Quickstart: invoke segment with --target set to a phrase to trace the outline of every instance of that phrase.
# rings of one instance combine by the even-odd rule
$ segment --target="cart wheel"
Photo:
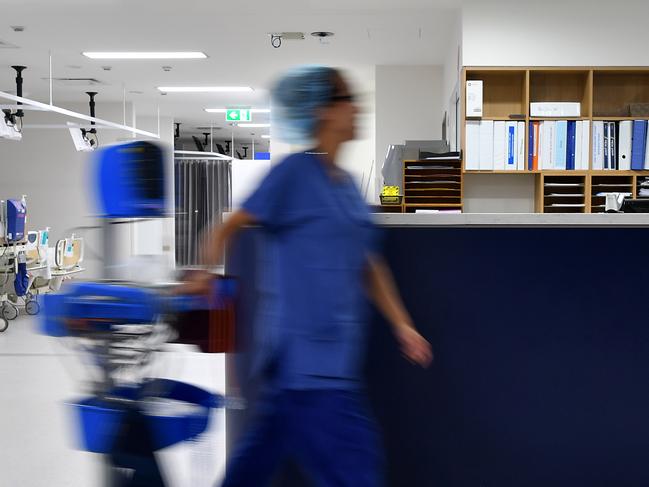
[[[34,300],[29,300],[25,305],[25,310],[28,315],[37,315],[40,311],[40,306],[38,302]]]
[[[16,319],[18,315],[18,308],[12,304],[8,302],[4,302],[6,303],[2,306],[2,316],[5,320],[10,321]]]
[[[3,318],[0,318],[0,333],[1,333],[7,330],[9,326],[9,324],[7,320]]]

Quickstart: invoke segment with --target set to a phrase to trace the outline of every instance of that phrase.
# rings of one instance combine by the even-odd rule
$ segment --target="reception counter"
[[[565,215],[515,214],[376,214],[376,223],[382,228],[384,254],[392,269],[405,303],[421,332],[434,344],[435,362],[429,370],[420,370],[402,359],[386,323],[377,313],[373,314],[367,352],[367,377],[373,408],[383,431],[387,457],[387,476],[390,486],[542,487],[649,486],[649,464],[644,457],[649,449],[649,321],[647,290],[649,255],[649,216],[622,214]],[[239,321],[240,343],[248,342],[256,300],[254,255],[262,244],[257,230],[246,231],[229,260],[228,270],[243,277]],[[245,422],[245,413],[232,413],[228,419],[228,440],[234,440]],[[244,377],[248,367],[248,354],[241,354],[231,361],[229,374]],[[290,473],[276,485],[290,486],[307,485]],[[244,395],[254,398],[254,387],[244,384]]]

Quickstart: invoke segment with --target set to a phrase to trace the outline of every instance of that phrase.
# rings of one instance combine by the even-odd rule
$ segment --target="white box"
[[[466,82],[466,117],[483,117],[483,80],[472,80]]]
[[[530,105],[530,117],[581,117],[581,104],[578,102],[532,102]]]

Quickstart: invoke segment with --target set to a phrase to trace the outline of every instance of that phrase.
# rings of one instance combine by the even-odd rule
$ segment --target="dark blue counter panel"
[[[385,253],[407,306],[424,335],[433,343],[437,360],[431,369],[423,372],[402,359],[384,321],[375,313],[368,346],[367,375],[373,405],[384,434],[388,463],[388,477],[390,486],[534,487],[617,486],[649,486],[649,345],[648,274],[649,228],[465,228],[405,227],[385,229]],[[254,272],[254,259],[234,253],[230,267],[250,277]],[[256,297],[250,287],[241,304],[249,318]],[[243,237],[240,247],[254,248],[249,235]],[[241,420],[228,424],[229,433],[241,428]],[[305,485],[285,479],[281,485]],[[240,356],[240,367],[245,368],[246,355]],[[250,325],[244,319],[239,324],[244,330]]]

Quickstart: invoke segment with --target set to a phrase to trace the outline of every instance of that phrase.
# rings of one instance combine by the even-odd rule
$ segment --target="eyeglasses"
[[[331,101],[332,103],[339,102],[353,102],[355,101],[355,97],[353,95],[349,94],[347,95],[335,95],[331,97]]]

